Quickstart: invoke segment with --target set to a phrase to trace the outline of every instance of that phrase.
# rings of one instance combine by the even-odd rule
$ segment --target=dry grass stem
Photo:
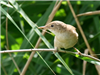
[[[80,14],[77,15],[77,17],[82,16],[86,16],[91,15],[100,14],[100,10],[98,11],[93,11]]]
[[[11,53],[8,52],[8,53],[12,60],[19,73],[20,75],[21,72],[19,68],[11,54]],[[7,51],[8,49],[7,48],[6,46],[6,48],[7,50],[4,51]],[[11,51],[13,50],[9,50],[10,51]],[[0,50],[0,52],[1,52],[1,51]]]
[[[91,50],[91,49],[87,40],[83,31],[81,27],[78,19],[74,11],[70,2],[68,1],[67,1],[71,11],[74,17],[78,27],[83,38],[87,47],[88,48],[91,55],[95,53]]]
[[[1,62],[1,67],[5,75],[7,75],[7,73],[2,63]]]
[[[90,46],[87,40],[81,27],[78,19],[75,13],[69,0],[67,0],[69,6],[72,13],[74,17],[78,27],[83,38],[88,49],[91,55],[97,57],[96,54],[95,56],[93,51],[92,51]],[[96,68],[99,75],[100,75],[100,66],[96,65],[95,66]]]
[[[66,51],[64,50],[51,49],[22,49],[20,50],[10,50],[0,51],[0,53],[5,53],[18,52],[27,52],[34,51],[32,52],[39,51],[48,51],[55,52],[53,51],[58,52],[67,53],[72,54],[76,54],[81,56],[88,57],[100,62],[100,60],[99,59],[89,55],[81,53],[81,55],[77,52]]]
[[[29,57],[29,58],[24,67],[20,75],[25,75],[27,69],[33,57]],[[30,56],[35,54],[35,50],[34,52],[32,52]]]
[[[24,52],[37,51],[55,51],[55,49],[23,49],[19,50],[8,50],[0,51],[0,53],[7,53],[20,52]]]
[[[9,53],[10,56],[13,62],[17,69],[19,73],[20,75],[21,73],[21,72],[19,68],[11,54]]]
[[[9,45],[8,36],[8,17],[6,17],[6,42],[7,46],[6,49],[9,49]],[[21,72],[19,68],[14,59],[10,53],[8,53],[12,60],[19,73],[20,75]],[[8,9],[7,7],[7,11],[8,13]],[[9,0],[8,3],[9,5]]]
[[[47,23],[51,22],[54,17],[54,16],[56,12],[60,6],[62,1],[60,1],[57,5],[58,0],[55,5],[53,10],[49,16],[49,18],[47,22]],[[32,52],[30,56],[23,69],[21,75],[25,75],[25,73],[32,59],[34,54],[35,54],[35,50],[34,52]],[[38,47],[41,41],[41,38],[39,38],[36,44],[35,48],[39,48]],[[46,30],[42,32],[42,35],[45,35],[45,32]]]
[[[94,57],[90,55],[87,55],[83,53],[82,54],[81,52],[81,56],[88,57],[97,61],[100,62],[100,60],[99,59]],[[68,51],[60,50],[57,52],[68,53],[73,53],[79,55],[80,55],[78,52],[74,52]]]
[[[83,75],[85,75],[86,67],[87,62],[85,61],[83,61]],[[84,54],[88,54],[88,49],[86,49],[84,53]]]

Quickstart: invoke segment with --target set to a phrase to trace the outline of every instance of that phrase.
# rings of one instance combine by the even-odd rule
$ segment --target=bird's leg
[[[52,53],[54,53],[58,52],[58,48],[56,47],[55,46],[55,51]]]
[[[82,55],[80,51],[74,47],[73,48],[79,53],[77,54]]]

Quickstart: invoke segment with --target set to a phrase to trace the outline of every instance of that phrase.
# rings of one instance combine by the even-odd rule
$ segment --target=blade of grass
[[[53,7],[54,1],[52,5],[51,3],[51,6],[48,8],[46,13],[38,20],[37,24],[40,25],[44,25],[47,19],[49,14],[51,11]],[[37,38],[37,36],[34,32],[34,29],[31,29],[27,36],[30,41],[36,41],[33,39]],[[26,48],[30,48],[30,46],[29,42],[25,39],[24,39],[22,44],[20,48],[22,49],[23,47],[23,49]],[[13,69],[15,68],[13,64],[12,64],[9,70],[9,72],[12,72],[10,74],[12,75]],[[16,61],[18,65],[22,60],[22,57],[18,58],[16,58]],[[16,57],[20,55],[23,55],[23,53],[18,53]],[[50,57],[50,54],[49,55]]]
[[[1,4],[2,4],[10,8],[13,8],[11,5],[1,0],[0,3]]]
[[[42,36],[40,32],[37,28],[37,25],[32,22],[24,12],[18,5],[15,1],[11,1],[9,0],[12,5],[17,9],[15,10],[19,10],[18,11],[29,24],[35,31],[41,38],[45,43],[48,47],[49,48],[53,48],[53,47],[43,36],[43,34]],[[67,68],[69,72],[73,75],[74,75],[71,70],[68,66],[67,63],[66,65],[64,61],[59,54],[55,54],[56,57],[59,58],[59,59],[63,64],[66,68],[66,70]],[[45,62],[45,61],[44,60],[44,62]]]
[[[14,24],[23,35],[31,45],[33,47],[34,47],[25,35],[20,29],[11,17],[5,10],[1,7],[2,12],[7,16],[10,21]],[[38,52],[37,51],[38,54],[45,63],[54,74],[55,75],[56,75],[54,72],[46,62]],[[44,39],[46,40],[45,37]],[[40,32],[39,31],[39,33],[40,33]],[[42,35],[42,37],[43,37],[43,36]]]

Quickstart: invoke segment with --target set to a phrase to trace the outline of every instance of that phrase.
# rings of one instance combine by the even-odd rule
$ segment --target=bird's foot
[[[82,54],[79,50],[74,47],[73,47],[78,53],[79,55],[83,55]]]
[[[57,47],[55,47],[55,51],[53,53],[59,52]]]

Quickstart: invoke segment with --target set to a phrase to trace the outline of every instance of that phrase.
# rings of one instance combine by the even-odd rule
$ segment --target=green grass
[[[6,31],[5,26],[6,20],[5,22],[6,15],[9,20],[8,21],[8,32],[9,48],[12,49],[27,49],[34,48],[35,44],[36,44],[39,37],[41,37],[43,41],[43,42],[40,43],[39,48],[53,48],[53,40],[54,36],[47,34],[44,37],[41,33],[37,26],[41,26],[45,25],[46,21],[48,20],[48,16],[49,16],[53,8],[54,8],[55,2],[48,1],[50,2],[42,1],[18,1],[16,2],[9,0],[10,4],[7,5],[7,2],[2,1],[1,4],[2,9],[1,12],[1,35],[5,37],[3,38],[1,38],[1,49],[4,50],[5,50],[6,40]],[[65,53],[58,53],[61,55],[55,54],[55,55],[51,52],[40,52],[41,57],[36,53],[33,58],[29,66],[27,72],[26,70],[26,75],[28,74],[31,75],[40,75],[38,74],[45,75],[50,75],[54,74],[50,71],[53,70],[57,75],[71,75],[72,71],[74,75],[82,75],[82,67],[83,69],[82,63],[83,65],[82,60],[87,60],[85,61],[91,62],[87,64],[86,75],[93,75],[95,72],[95,75],[97,75],[97,73],[96,69],[95,69],[92,61],[94,61],[94,65],[95,63],[100,64],[100,62],[95,61],[94,60],[87,57],[80,57],[82,56],[77,57],[75,54]],[[100,14],[96,15],[86,16],[79,17],[80,22],[83,30],[88,41],[93,51],[97,54],[99,54],[100,52],[99,48],[100,48],[99,43],[100,45]],[[87,48],[79,31],[76,24],[75,19],[74,19],[67,3],[63,3],[60,7],[53,20],[59,20],[72,25],[76,27],[79,34],[79,38],[78,43],[74,46],[77,48],[83,53],[86,48]],[[84,1],[83,3],[82,1],[80,2],[72,1],[71,3],[76,14],[92,11],[100,10],[100,2],[92,2],[94,1],[88,2]],[[15,66],[12,61],[10,56],[7,54],[1,54],[1,62],[3,65],[8,75],[17,75],[19,74]],[[21,53],[12,53],[12,55],[21,71],[22,71],[23,68],[25,64],[28,59],[31,52],[23,52]],[[2,68],[1,70],[1,74],[4,74],[4,72]],[[75,51],[72,49],[67,49],[73,51]],[[89,37],[92,35],[94,37]],[[8,8],[8,12],[6,12],[7,10]],[[6,4],[6,5],[4,4],[5,2]],[[57,57],[57,58],[55,57],[56,55]],[[89,69],[90,67],[91,69],[91,70]],[[60,59],[61,61],[58,60]],[[64,67],[63,65],[64,63]],[[47,66],[48,64],[48,68]],[[68,71],[69,69],[69,73]]]

